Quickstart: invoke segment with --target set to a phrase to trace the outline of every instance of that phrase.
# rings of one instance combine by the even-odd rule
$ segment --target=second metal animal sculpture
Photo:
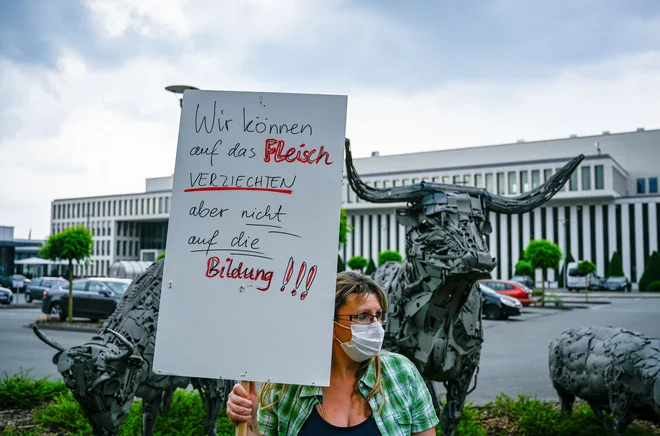
[[[353,165],[349,139],[346,143],[346,171],[349,184],[358,197],[373,203],[407,203],[406,207],[396,210],[397,222],[406,227],[406,260],[402,263],[390,262],[380,267],[373,276],[387,293],[390,310],[386,327],[385,346],[410,358],[427,380],[442,382],[447,390],[446,403],[439,420],[445,436],[454,436],[472,378],[478,368],[483,338],[481,322],[481,296],[475,283],[478,279],[486,278],[497,264],[491,254],[486,240],[492,230],[487,213],[520,214],[535,209],[553,197],[567,181],[585,156],[581,155],[570,161],[543,185],[518,197],[506,198],[494,195],[481,188],[422,182],[417,184],[380,189],[369,186],[361,180]]]
[[[161,375],[155,374],[152,370],[164,260],[155,263],[133,281],[112,315],[104,324],[100,332],[84,344],[67,349],[48,337],[35,326],[34,331],[40,339],[58,351],[53,359],[67,386],[73,393],[90,423],[95,435],[117,435],[135,397],[142,398],[143,422],[142,435],[152,436],[157,413],[166,413],[170,407],[175,390],[192,384],[200,393],[205,410],[204,427],[207,435],[216,435],[216,423],[227,394],[233,383],[229,381]]]

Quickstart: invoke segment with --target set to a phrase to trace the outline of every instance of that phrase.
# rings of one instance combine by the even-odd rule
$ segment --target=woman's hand
[[[231,392],[228,396],[227,408],[226,409],[228,418],[236,425],[249,421],[256,418],[258,405],[256,383],[252,381],[250,384],[250,392],[248,393],[240,383],[235,384]]]

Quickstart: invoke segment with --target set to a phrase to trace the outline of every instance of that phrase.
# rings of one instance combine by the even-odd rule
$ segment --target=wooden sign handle
[[[247,436],[248,424],[248,422],[244,422],[239,424],[236,428],[236,436]],[[249,395],[250,391],[250,381],[241,381],[241,385],[248,393]]]

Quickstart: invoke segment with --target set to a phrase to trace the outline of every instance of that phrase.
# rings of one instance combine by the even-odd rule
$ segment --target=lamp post
[[[569,225],[570,219],[568,216],[563,219],[558,220],[563,224],[564,230],[564,248],[565,252],[564,259],[563,275],[564,281],[564,285],[568,290],[567,279],[567,261],[569,253],[568,234],[567,230]]]
[[[179,100],[180,107],[182,108],[182,98],[183,94],[185,90],[196,90],[200,89],[192,86],[184,85],[169,85],[171,86],[166,86],[165,89],[166,90],[175,94],[176,95]],[[178,97],[180,93],[181,97]]]

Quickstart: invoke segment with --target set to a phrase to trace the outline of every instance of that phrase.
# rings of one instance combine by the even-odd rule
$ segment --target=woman
[[[432,404],[431,396],[421,376],[411,361],[401,355],[381,350],[384,333],[382,322],[387,309],[386,297],[379,285],[366,275],[352,271],[337,274],[330,386],[326,387],[270,384],[266,383],[258,396],[255,385],[252,381],[249,394],[239,383],[235,385],[228,397],[227,414],[234,424],[248,421],[248,434],[255,435],[369,435],[434,435],[438,418]]]

